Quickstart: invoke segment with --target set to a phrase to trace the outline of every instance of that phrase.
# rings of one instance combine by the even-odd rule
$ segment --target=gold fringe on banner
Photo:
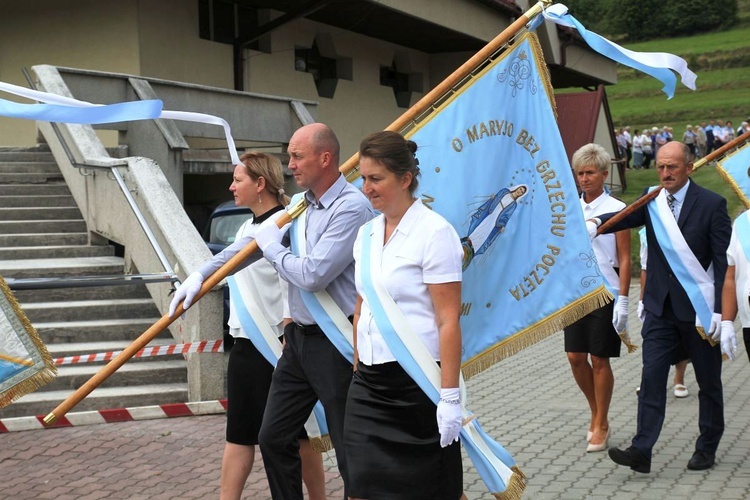
[[[731,175],[726,171],[720,161],[715,168],[716,171],[724,181],[728,183],[731,188],[742,202],[746,209],[750,209],[750,201]]]
[[[327,434],[319,437],[309,437],[309,441],[311,446],[313,450],[319,453],[327,452],[333,449],[332,440],[331,442],[330,436]]]
[[[493,493],[494,497],[499,500],[520,500],[526,487],[526,477],[516,465],[511,468],[514,471],[507,486],[505,491],[497,493]]]
[[[617,333],[622,342],[626,347],[629,354],[634,352],[638,349],[637,345],[633,344],[629,336],[629,334],[626,330],[621,333]]]
[[[25,333],[38,351],[41,361],[37,361],[29,370],[37,370],[33,374],[6,390],[0,393],[0,409],[26,394],[33,392],[54,379],[58,372],[52,358],[38,333],[30,322],[12,293],[4,279],[0,276],[0,289],[3,295],[0,300],[6,300],[17,320],[23,326],[24,332],[14,332],[19,336]],[[6,315],[9,311],[4,311]]]
[[[549,99],[552,110],[557,122],[558,116],[556,106],[556,101],[554,91],[548,69],[545,62],[544,54],[537,36],[535,32],[531,32],[529,35],[530,41],[541,82]]]
[[[498,362],[511,356],[526,348],[543,340],[549,336],[613,300],[612,295],[603,284],[597,289],[569,304],[553,314],[500,342],[494,346],[466,361],[461,368],[464,378],[468,379],[480,373]]]
[[[707,334],[703,326],[696,326],[696,329],[698,333],[702,339],[707,341],[712,347],[718,345],[718,341],[717,343],[711,336]],[[720,324],[718,327],[720,328]]]

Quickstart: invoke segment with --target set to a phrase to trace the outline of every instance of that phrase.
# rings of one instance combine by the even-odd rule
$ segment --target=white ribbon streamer
[[[163,110],[159,118],[200,123],[221,126],[224,130],[225,135],[231,159],[233,164],[239,164],[240,160],[236,150],[236,146],[231,134],[231,127],[224,119],[213,115],[192,112]],[[25,88],[4,82],[0,82],[0,90],[19,96],[47,104],[52,104],[81,107],[92,107],[101,106],[101,104],[95,104],[55,94]]]

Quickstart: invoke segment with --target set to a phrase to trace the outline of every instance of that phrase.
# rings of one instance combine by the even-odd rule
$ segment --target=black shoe
[[[632,447],[629,447],[623,451],[617,448],[610,448],[608,451],[609,457],[616,463],[620,465],[629,466],[633,471],[641,473],[650,473],[651,461],[649,460],[641,453]]]
[[[695,451],[688,463],[687,468],[691,470],[705,470],[710,468],[714,465],[715,461],[715,456],[714,454],[702,451]]]

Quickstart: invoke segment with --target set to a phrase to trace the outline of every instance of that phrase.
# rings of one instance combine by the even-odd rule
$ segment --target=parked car
[[[204,230],[203,234],[203,238],[206,242],[208,247],[214,255],[221,251],[234,241],[237,232],[241,225],[253,215],[249,208],[236,206],[234,201],[227,201],[219,205],[214,209]]]
[[[239,207],[235,205],[234,201],[228,201],[221,204],[214,209],[204,230],[203,235],[203,239],[214,256],[235,241],[236,234],[242,224],[254,215],[247,207]],[[229,287],[225,285],[223,288],[224,304],[224,344],[225,352],[228,352],[234,342],[233,338],[228,333],[229,303]]]

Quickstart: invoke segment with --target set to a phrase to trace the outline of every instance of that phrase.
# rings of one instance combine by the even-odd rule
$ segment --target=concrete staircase
[[[114,247],[106,245],[90,245],[86,225],[51,153],[43,147],[31,148],[0,148],[0,274],[5,278],[21,278],[124,274],[123,259],[114,255]],[[54,357],[122,350],[161,316],[143,285],[114,286],[15,291],[15,296]],[[132,359],[75,407],[74,411],[106,409],[187,401],[187,367],[181,356]],[[59,366],[56,380],[0,410],[0,418],[31,415],[45,415],[95,373],[103,363]],[[175,343],[166,331],[150,345]]]

